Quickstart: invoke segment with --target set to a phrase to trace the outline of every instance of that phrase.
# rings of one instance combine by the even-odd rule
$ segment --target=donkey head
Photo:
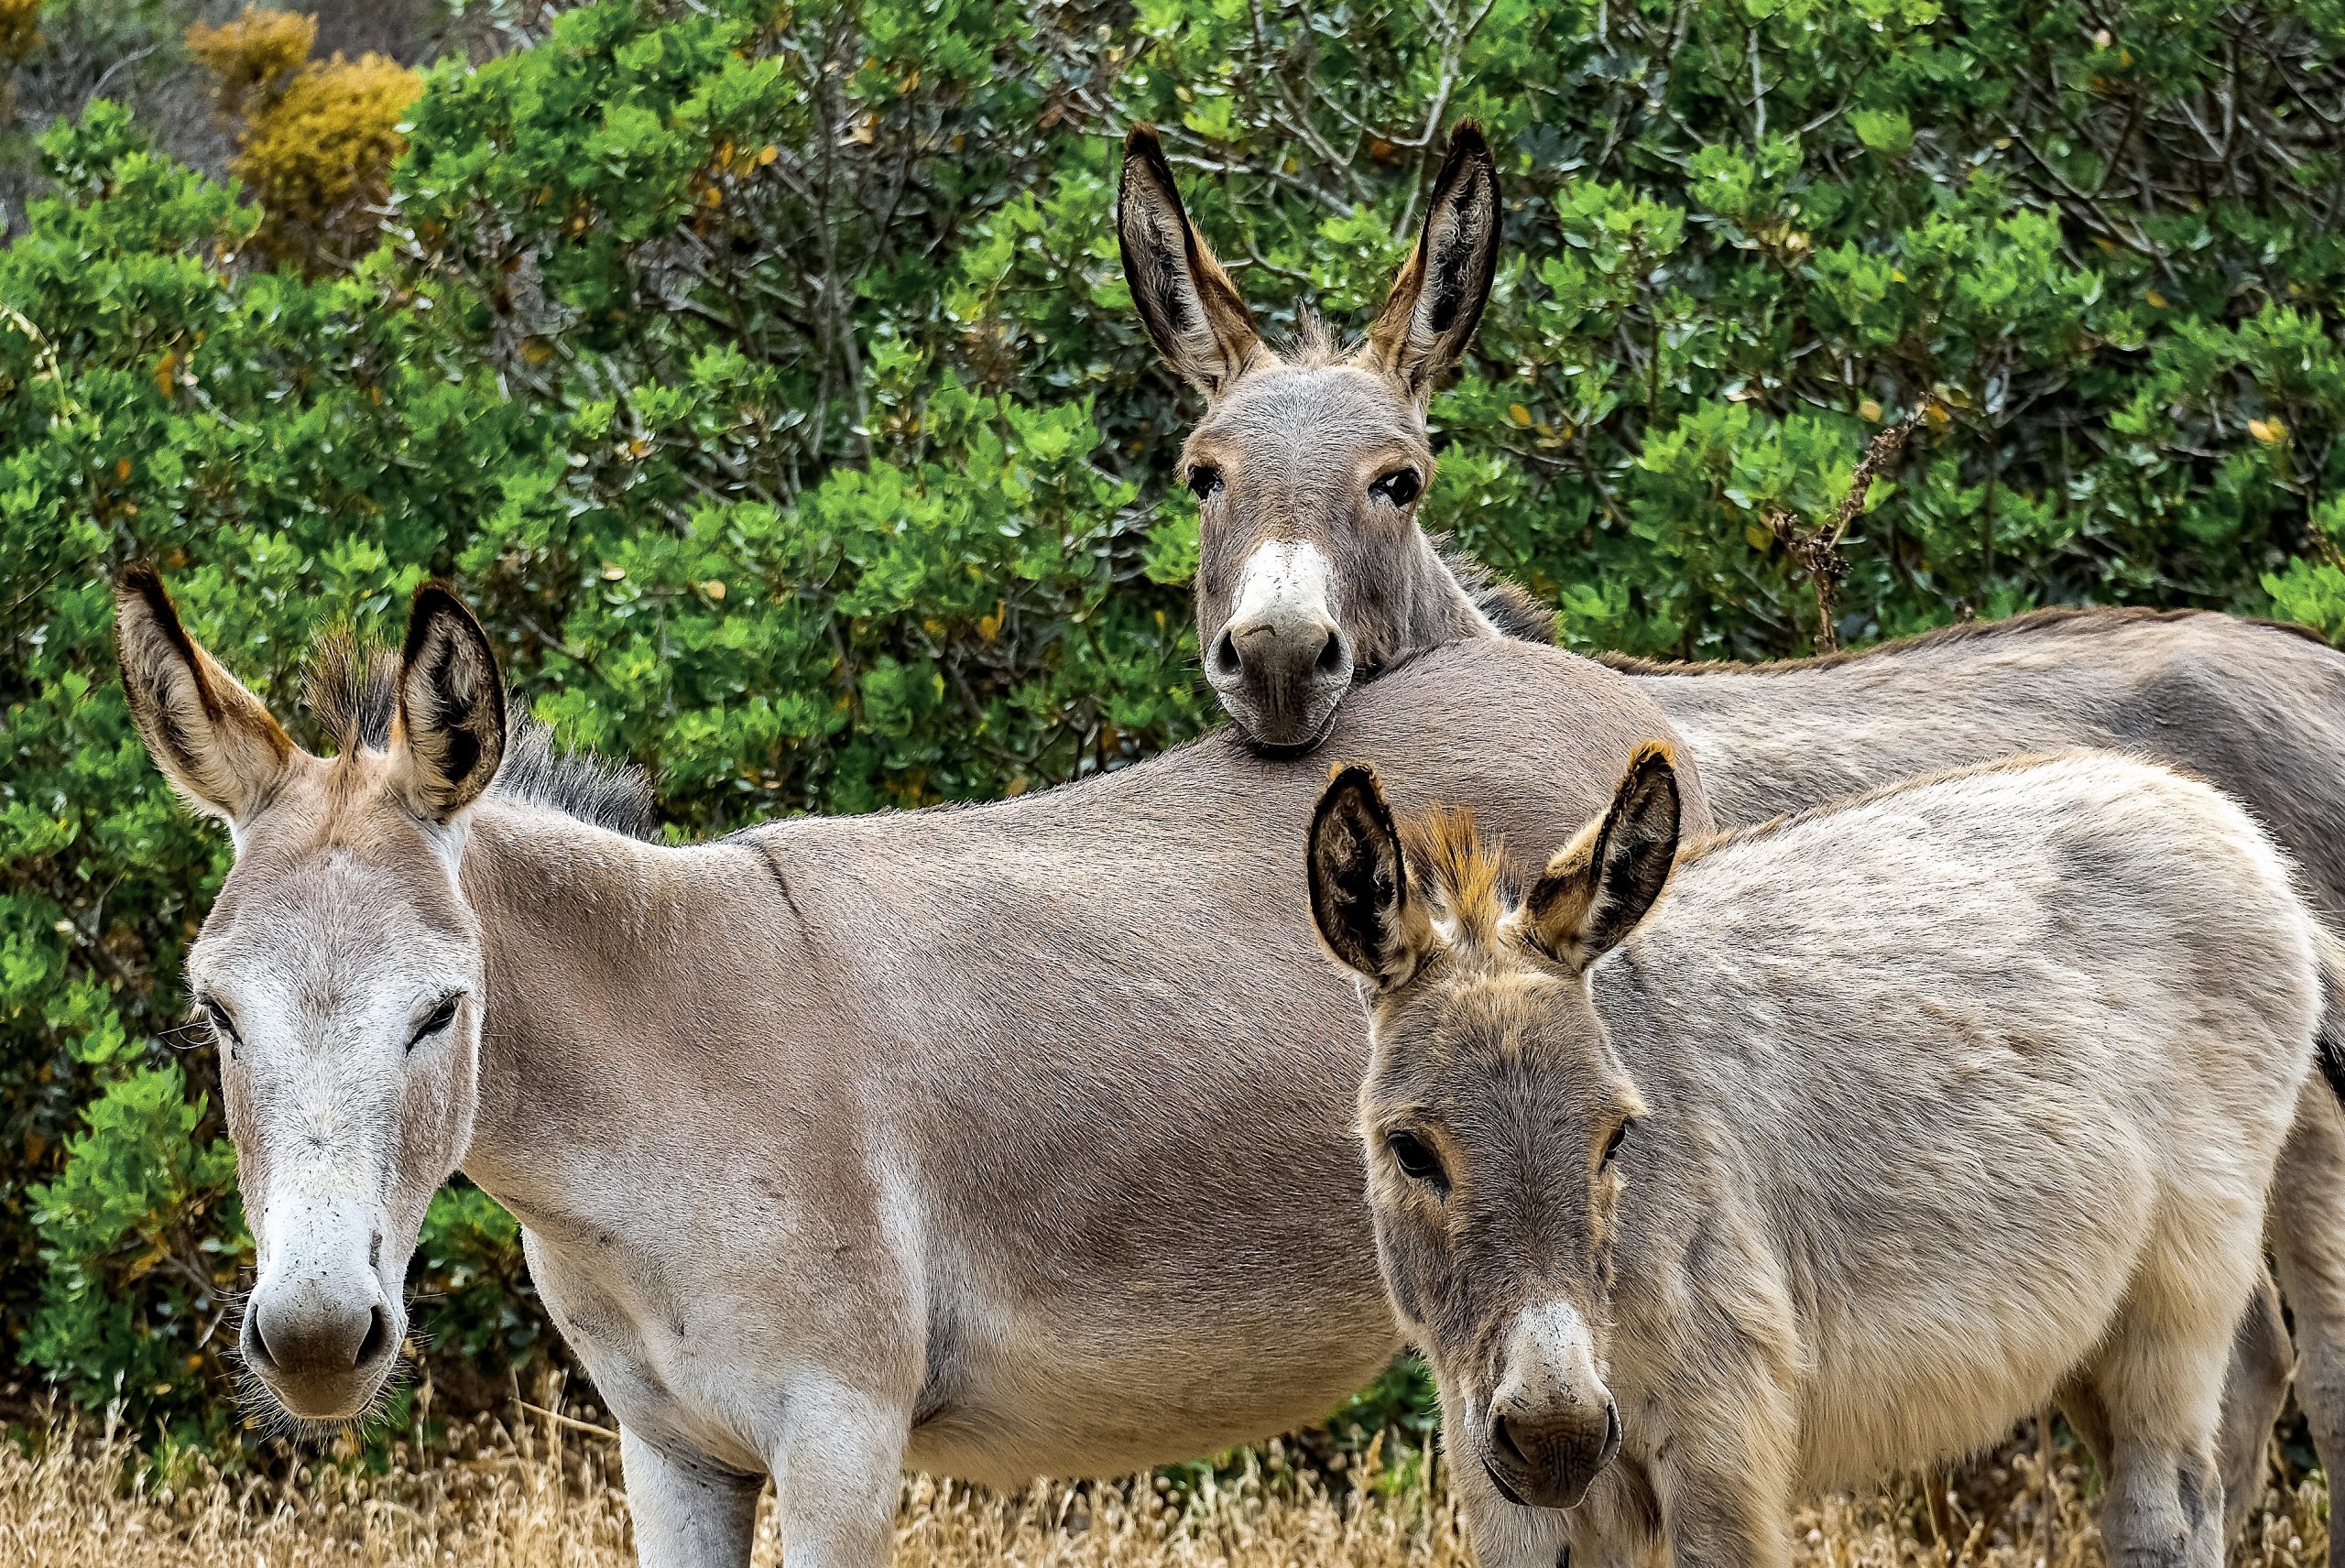
[[[1183,473],[1200,503],[1200,559],[1195,600],[1206,676],[1226,711],[1255,744],[1276,754],[1305,751],[1323,738],[1353,681],[1432,646],[1495,631],[1417,524],[1417,507],[1434,473],[1425,414],[1437,381],[1461,356],[1478,324],[1492,282],[1502,216],[1490,148],[1469,121],[1454,133],[1421,236],[1362,347],[1343,355],[1312,329],[1290,358],[1265,345],[1233,283],[1186,217],[1158,137],[1144,126],[1129,136],[1117,213],[1124,269],[1143,323],[1168,363],[1205,395],[1208,409],[1183,450]]]
[[[1462,1461],[1478,1460],[1502,1497],[1531,1508],[1571,1508],[1620,1447],[1620,1420],[1607,1382],[1610,1244],[1623,1187],[1639,1164],[1632,1127],[1645,1108],[1591,1001],[1587,971],[1643,920],[1674,868],[1680,802],[1666,750],[1650,744],[1635,755],[1609,809],[1561,851],[1519,905],[1502,892],[1499,857],[1479,844],[1465,813],[1440,813],[1397,832],[1373,776],[1358,767],[1337,772],[1316,809],[1308,854],[1313,913],[1329,950],[1367,982],[1373,1052],[1358,1104],[1381,1270],[1402,1324],[1432,1362],[1443,1393],[1445,1432]]]
[[[153,570],[133,566],[116,583],[117,649],[131,713],[154,760],[192,808],[228,824],[234,863],[188,958],[188,985],[219,1045],[224,1105],[260,1268],[242,1327],[242,1355],[262,1386],[298,1421],[340,1421],[360,1415],[385,1382],[406,1332],[402,1281],[431,1196],[467,1150],[475,1109],[483,961],[479,927],[457,884],[469,811],[498,770],[507,735],[503,689],[490,645],[470,614],[448,590],[429,584],[416,593],[396,676],[376,686],[388,710],[367,721],[350,699],[340,702],[341,756],[323,759],[296,746],[262,702],[190,638]]]

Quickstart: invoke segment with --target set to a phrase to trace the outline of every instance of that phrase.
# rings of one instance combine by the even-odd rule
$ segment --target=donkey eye
[[[1612,1161],[1629,1131],[1635,1124],[1635,1117],[1622,1119],[1610,1133],[1599,1157],[1599,1168],[1609,1165]]]
[[[242,1044],[241,1037],[229,1013],[218,1001],[207,996],[199,998],[199,1004],[214,1033],[216,1040],[234,1046]]]
[[[1380,477],[1369,487],[1369,493],[1385,500],[1396,507],[1404,507],[1415,501],[1421,492],[1422,480],[1414,469],[1403,468]]]
[[[1208,499],[1223,488],[1223,475],[1217,468],[1208,464],[1196,464],[1190,469],[1187,477],[1188,486],[1200,500]]]
[[[1414,1180],[1427,1182],[1443,1191],[1447,1187],[1446,1175],[1439,1157],[1423,1141],[1411,1133],[1402,1131],[1391,1134],[1388,1139],[1388,1149],[1404,1174]]]
[[[429,1016],[415,1029],[409,1043],[409,1049],[412,1050],[425,1040],[447,1029],[455,1018],[462,993],[452,993],[442,1000]]]

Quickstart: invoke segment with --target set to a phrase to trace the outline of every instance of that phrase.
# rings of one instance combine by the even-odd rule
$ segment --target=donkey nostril
[[[1242,662],[1230,630],[1225,627],[1214,643],[1208,656],[1213,673],[1227,679],[1234,679],[1242,673]]]
[[[372,1309],[368,1328],[357,1349],[354,1367],[364,1367],[378,1357],[387,1345],[389,1329],[387,1311],[378,1304]]]
[[[1531,1461],[1517,1441],[1505,1416],[1500,1414],[1493,1416],[1492,1433],[1495,1443],[1507,1456],[1519,1465],[1529,1465]]]
[[[1315,660],[1315,670],[1324,675],[1333,675],[1339,672],[1347,661],[1347,655],[1340,631],[1331,629]]]

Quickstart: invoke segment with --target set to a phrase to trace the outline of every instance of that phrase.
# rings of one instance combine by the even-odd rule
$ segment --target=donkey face
[[[468,810],[496,775],[505,739],[503,689],[486,637],[448,591],[427,585],[414,599],[386,750],[359,745],[356,715],[345,715],[343,755],[329,761],[296,747],[262,703],[188,637],[158,577],[143,566],[126,572],[116,587],[118,655],[133,715],[155,760],[193,808],[229,824],[235,862],[188,959],[189,988],[219,1043],[224,1104],[260,1268],[242,1327],[242,1354],[262,1386],[298,1421],[337,1421],[359,1416],[385,1382],[407,1328],[401,1283],[430,1197],[467,1150],[476,1102],[482,960],[479,929],[456,881]]]
[[[1631,1129],[1646,1109],[1590,1000],[1587,968],[1630,933],[1659,896],[1675,857],[1679,799],[1665,752],[1648,746],[1635,757],[1610,809],[1556,856],[1519,909],[1504,903],[1496,857],[1481,849],[1462,812],[1412,825],[1405,851],[1372,776],[1358,768],[1338,772],[1317,807],[1309,866],[1314,917],[1330,951],[1368,982],[1373,1054],[1358,1105],[1380,1267],[1402,1325],[1427,1355],[1441,1385],[1449,1443],[1511,1502],[1543,1508],[1573,1507],[1621,1443],[1620,1420],[1606,1378],[1611,1245],[1627,1175],[1638,1164]]]
[[[1165,359],[1205,395],[1208,410],[1183,450],[1183,474],[1199,499],[1201,558],[1195,595],[1207,679],[1234,722],[1263,749],[1294,754],[1318,743],[1353,681],[1411,652],[1491,630],[1417,525],[1417,505],[1434,474],[1425,411],[1437,381],[1461,355],[1478,321],[1494,274],[1500,212],[1493,163],[1482,134],[1468,121],[1455,133],[1423,233],[1364,345],[1344,356],[1314,336],[1288,359],[1264,345],[1234,285],[1186,217],[1157,136],[1144,126],[1130,134],[1117,209],[1123,264],[1140,315]]]

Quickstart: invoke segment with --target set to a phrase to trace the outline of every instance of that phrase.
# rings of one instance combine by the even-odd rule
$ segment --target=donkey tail
[[[2345,1105],[2345,942],[2324,925],[2317,925],[2317,942],[2324,1002],[2316,1038],[2316,1062],[2334,1094]]]

